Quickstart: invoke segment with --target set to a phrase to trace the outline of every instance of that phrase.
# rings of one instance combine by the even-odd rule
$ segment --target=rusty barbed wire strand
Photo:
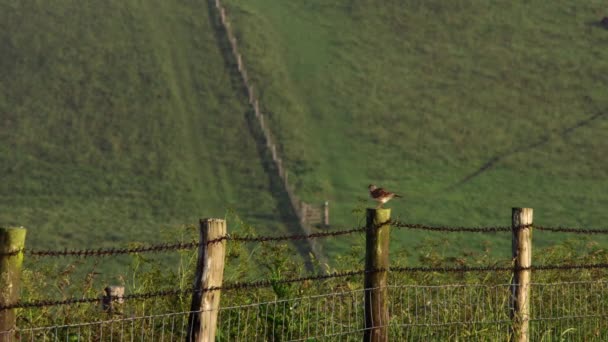
[[[421,267],[389,267],[388,272],[412,273],[417,272],[434,272],[451,273],[460,272],[464,273],[469,272],[519,271],[524,270],[536,271],[559,270],[590,269],[608,269],[608,263],[600,263],[596,264],[534,265],[530,267],[500,266],[459,266],[437,267],[419,266]],[[361,275],[368,273],[384,272],[387,269],[374,269],[370,270],[361,270],[347,271],[285,279],[273,280],[264,280],[248,282],[239,282],[231,283],[221,286],[205,288],[200,290],[202,292],[246,289],[268,287],[279,284],[284,284],[308,281],[323,280],[334,278]],[[0,311],[5,310],[19,308],[30,308],[76,304],[91,303],[101,302],[103,297],[95,298],[72,298],[65,300],[43,300],[27,302],[19,302],[0,306]],[[112,301],[121,300],[138,300],[164,296],[195,293],[194,289],[174,289],[157,291],[153,292],[110,297]]]
[[[518,271],[527,270],[534,271],[557,270],[589,269],[608,268],[608,263],[599,263],[597,264],[567,264],[561,265],[557,264],[541,265],[533,265],[529,267],[505,266],[458,266],[436,267],[421,266],[419,267],[390,267],[390,272],[429,272],[452,273],[463,272],[461,273],[472,272],[503,271]]]
[[[241,242],[272,242],[292,240],[301,240],[319,238],[333,237],[343,235],[365,232],[368,228],[364,227],[355,228],[344,230],[306,234],[287,235],[277,236],[262,236],[258,237],[244,236],[235,236],[221,237],[213,240],[209,240],[208,243],[209,244],[225,240]]]
[[[434,231],[457,232],[475,232],[484,233],[507,232],[512,231],[512,227],[508,226],[486,227],[462,227],[440,226],[432,226],[420,224],[413,224],[396,221],[391,221],[390,223],[393,227],[398,228],[418,229],[423,230]],[[548,227],[531,224],[522,226],[519,228],[532,227],[536,230],[552,232],[574,233],[581,234],[608,234],[608,228],[583,228],[561,227]]]
[[[533,225],[534,229],[542,231],[555,232],[573,233],[580,234],[608,234],[608,228],[583,228],[561,227],[549,227],[539,226]]]
[[[423,230],[433,231],[456,232],[473,232],[486,233],[507,232],[512,232],[512,227],[501,226],[495,227],[461,227],[439,226],[432,226],[420,224],[414,224],[406,223],[398,221],[391,221],[390,223],[393,227],[398,228],[416,229]]]
[[[439,267],[427,266],[423,266],[415,267],[417,266],[407,267],[400,267],[390,267],[391,272],[407,273],[422,272],[456,273],[461,272],[463,273],[472,272],[506,271],[513,271],[515,267],[511,266],[447,266]]]
[[[65,249],[63,250],[34,250],[24,249],[10,252],[0,253],[0,256],[13,256],[21,252],[25,253],[26,255],[48,257],[74,256],[81,257],[99,257],[124,254],[131,254],[147,252],[162,252],[176,250],[180,250],[196,248],[200,245],[198,242],[179,242],[177,243],[166,243],[144,246],[128,248],[102,248],[94,249],[72,250]]]
[[[19,302],[7,305],[0,306],[0,311],[4,310],[20,308],[37,308],[51,306],[55,306],[77,304],[101,303],[105,297],[101,296],[100,297],[90,298],[71,298],[64,300],[42,300],[27,302]],[[110,297],[112,301],[136,299],[147,299],[157,297],[174,295],[192,293],[192,289],[183,290],[179,289],[174,289],[170,290],[164,290],[146,293],[125,295],[123,296],[112,296]]]
[[[225,241],[248,242],[266,242],[293,241],[320,238],[334,237],[338,236],[364,232],[370,229],[376,229],[388,223],[395,228],[415,229],[431,231],[454,232],[468,232],[487,233],[508,232],[513,231],[511,227],[504,226],[476,227],[442,226],[432,226],[428,225],[407,223],[398,221],[389,221],[370,228],[366,227],[360,227],[343,230],[305,234],[274,236],[234,236],[228,235],[207,241],[207,245]],[[167,243],[129,248],[106,248],[75,250],[30,250],[26,249],[1,253],[0,256],[14,256],[21,252],[31,256],[50,257],[77,256],[75,257],[101,257],[125,254],[148,253],[155,253],[198,248],[202,244],[198,242],[180,242],[176,243]],[[540,231],[586,234],[608,234],[608,229],[556,227],[551,227],[537,226],[532,224],[521,227],[531,226]]]
[[[54,257],[70,256],[83,257],[100,257],[125,254],[130,254],[152,252],[164,252],[176,250],[182,250],[198,248],[202,244],[198,242],[180,242],[176,243],[167,243],[129,248],[106,248],[75,250],[30,250],[26,249],[2,253],[0,253],[0,256],[13,256],[21,252],[31,256]],[[271,242],[293,240],[300,240],[329,237],[351,234],[366,231],[367,227],[361,227],[345,230],[307,234],[275,236],[262,236],[258,237],[244,236],[234,236],[228,235],[207,241],[206,245],[217,243],[224,241],[251,242]]]
[[[308,281],[323,280],[334,278],[343,277],[379,272],[383,270],[356,270],[352,271],[335,272],[328,274],[321,274],[294,278],[273,280],[264,280],[248,282],[240,282],[230,283],[222,286],[205,288],[201,289],[200,292],[207,292],[221,290],[234,290],[255,288],[268,287],[278,284],[284,284]],[[7,305],[0,305],[0,311],[4,310],[20,308],[30,308],[77,304],[83,304],[101,302],[104,296],[93,298],[72,298],[64,300],[43,300],[27,302],[19,302]],[[147,299],[157,297],[184,294],[191,294],[195,292],[191,287],[190,289],[177,289],[157,291],[153,292],[110,297],[111,301],[138,299]]]

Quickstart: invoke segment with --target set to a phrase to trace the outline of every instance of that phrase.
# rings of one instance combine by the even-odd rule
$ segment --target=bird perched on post
[[[398,197],[396,198],[403,197],[392,192],[387,191],[372,184],[371,183],[368,187],[370,193],[370,197],[379,203],[376,209],[381,208],[383,204],[387,202],[393,198]]]

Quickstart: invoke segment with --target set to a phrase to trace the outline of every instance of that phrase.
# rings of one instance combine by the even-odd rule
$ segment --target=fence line
[[[282,284],[299,283],[310,281],[317,281],[382,272],[409,273],[459,273],[482,272],[506,272],[526,270],[535,271],[562,270],[591,269],[608,269],[608,263],[599,263],[595,264],[575,264],[569,265],[557,264],[535,265],[529,267],[501,266],[490,265],[482,266],[429,267],[425,266],[411,267],[390,267],[386,270],[382,269],[340,271],[327,274],[319,274],[292,278],[229,283],[221,286],[217,286],[201,289],[200,292],[223,291],[259,288],[270,287]],[[18,308],[28,308],[80,304],[101,303],[104,297],[96,297],[92,298],[72,298],[64,300],[43,300],[27,302],[22,302],[6,305],[0,305],[0,311]],[[160,297],[191,294],[195,292],[192,288],[187,289],[173,289],[143,293],[139,293],[117,296],[107,296],[112,301],[125,300],[141,300]]]
[[[432,226],[420,224],[413,224],[396,221],[391,221],[390,223],[392,227],[398,228],[402,228],[424,230],[432,231],[455,232],[471,232],[486,233],[507,232],[511,232],[513,227],[460,227],[438,226]]]
[[[579,228],[557,227],[552,227],[534,226],[534,229],[543,231],[554,232],[570,233],[585,234],[608,234],[608,228]]]
[[[392,339],[402,341],[435,340],[461,340],[473,341],[504,340],[510,337],[509,327],[511,322],[507,305],[511,284],[500,283],[496,284],[454,284],[432,285],[394,284],[386,287],[392,299],[388,308],[393,319],[379,326],[365,327],[362,318],[364,314],[363,303],[370,289],[340,290],[322,294],[241,304],[231,304],[215,309],[205,311],[218,311],[218,332],[215,341],[306,341],[314,338],[337,339],[341,341],[360,341],[363,331],[384,327],[389,329]],[[606,308],[597,299],[608,295],[608,282],[603,280],[550,283],[530,283],[536,295],[532,297],[530,323],[532,327],[530,340],[572,340],[605,341],[608,334]],[[61,340],[172,341],[184,339],[188,331],[188,315],[196,312],[184,311],[159,314],[141,314],[89,322],[62,324],[39,327],[26,326],[18,329],[22,341]]]
[[[348,230],[301,235],[244,237],[228,235],[224,219],[202,219],[199,228],[201,235],[199,242],[154,245],[123,249],[33,252],[41,256],[70,254],[81,256],[152,252],[199,247],[199,261],[196,268],[197,274],[222,275],[226,241],[253,242],[279,241],[315,237],[320,238],[366,232],[366,260],[364,269],[303,276],[290,278],[279,278],[245,282],[224,283],[220,280],[206,285],[125,295],[123,291],[110,291],[121,286],[107,287],[107,296],[91,298],[71,298],[63,300],[44,300],[23,302],[17,297],[0,301],[0,317],[9,317],[1,330],[7,334],[16,333],[14,320],[16,309],[28,309],[69,305],[101,303],[107,315],[121,314],[122,302],[173,296],[179,297],[152,302],[171,307],[177,305],[184,308],[184,301],[189,293],[192,298],[206,296],[218,299],[222,291],[273,287],[274,294],[279,295],[281,285],[299,283],[305,288],[307,282],[359,276],[363,276],[363,301],[354,299],[346,305],[355,305],[363,313],[353,329],[336,328],[348,324],[332,316],[314,324],[325,327],[318,331],[300,331],[298,327],[282,326],[281,319],[290,320],[297,310],[293,308],[270,312],[269,306],[257,307],[258,319],[272,320],[272,327],[264,326],[274,340],[277,332],[282,340],[301,340],[305,337],[341,336],[347,339],[363,332],[367,336],[376,336],[375,341],[385,341],[388,336],[402,336],[404,329],[418,338],[437,337],[436,332],[446,330],[450,338],[459,334],[458,329],[478,329],[482,325],[482,330],[505,329],[507,336],[519,336],[518,341],[529,341],[529,337],[538,338],[536,329],[554,329],[552,325],[573,319],[592,320],[590,327],[598,329],[597,319],[608,315],[602,311],[607,306],[601,300],[608,290],[604,283],[578,282],[551,284],[530,282],[532,271],[598,269],[608,269],[608,263],[558,264],[531,264],[532,237],[532,208],[512,208],[512,227],[452,227],[411,224],[390,220],[390,209],[367,209],[367,226]],[[477,266],[408,267],[368,262],[370,255],[387,259],[390,225],[401,228],[451,232],[490,233],[511,231],[513,237],[512,253],[513,259],[500,264]],[[464,285],[466,295],[460,302],[454,302],[454,308],[487,306],[487,310],[473,311],[468,314],[444,312],[449,308],[443,304],[459,294],[456,286],[438,285],[434,287],[416,285],[413,295],[402,296],[401,292],[412,290],[400,284],[398,300],[388,299],[390,291],[386,281],[373,283],[372,279],[385,279],[388,273],[428,273],[507,272],[505,279],[512,279],[507,291],[501,290],[501,301],[473,303],[473,296],[496,297],[497,288],[484,287],[477,294],[475,285]],[[208,305],[201,302],[201,308],[212,309],[200,314],[201,327],[217,326],[216,320],[222,309],[218,303]],[[576,298],[593,301],[580,304],[584,309],[564,308],[563,297],[568,295],[566,287],[577,289]],[[331,290],[324,298],[338,300],[336,290],[345,285],[350,288],[353,278],[340,283],[322,283],[316,291]],[[509,319],[496,316],[491,320],[486,320],[481,313],[499,307],[503,315],[509,315]],[[164,332],[165,321],[153,323],[139,322],[143,328]],[[5,278],[14,279],[14,287],[18,289],[18,271],[0,270]],[[3,261],[22,260],[24,249],[5,255]],[[240,326],[241,312],[230,313],[228,321]],[[235,333],[220,326],[217,336],[220,340]],[[544,227],[546,231],[572,233],[572,228],[556,228]],[[588,230],[577,228],[576,233],[598,234],[598,229]],[[23,228],[9,228],[3,232],[25,233]],[[211,234],[211,222],[224,228]],[[200,331],[189,319],[187,330]],[[17,246],[5,242],[1,250],[9,250]],[[211,250],[217,250],[221,257],[213,260]],[[317,315],[327,315],[328,308],[316,311]],[[77,310],[100,310],[90,305]],[[53,333],[55,337],[63,327],[58,324]],[[483,276],[484,279],[498,279],[503,276]],[[263,305],[274,305],[275,311],[279,301],[274,301]],[[418,277],[400,277],[407,282]],[[531,288],[543,289],[538,293],[530,292]],[[322,305],[337,305],[334,301],[328,301]],[[72,311],[70,307],[51,311]],[[589,272],[589,276],[597,276],[600,272]],[[417,291],[426,291],[420,299]],[[147,301],[137,305],[147,308]],[[538,309],[550,315],[537,314]],[[335,326],[332,322],[335,318],[339,321]],[[333,307],[328,314],[335,315]],[[214,335],[213,331],[202,335]],[[284,316],[277,321],[277,315]],[[275,324],[281,329],[275,331]],[[237,321],[232,321],[236,313]]]
[[[74,250],[35,250],[23,249],[0,253],[0,256],[12,256],[22,252],[28,255],[42,257],[60,257],[65,256],[88,257],[102,257],[115,255],[165,252],[179,250],[191,250],[201,246],[201,242],[177,242],[175,243],[165,243],[129,248],[106,248]],[[370,229],[366,227],[357,227],[349,229],[320,232],[308,234],[301,234],[270,236],[252,236],[226,235],[206,242],[207,245],[224,241],[230,241],[250,243],[255,242],[275,242],[295,240],[304,240],[334,237],[364,232]],[[513,228],[504,226],[473,227],[451,226],[433,226],[395,221],[386,222],[396,228],[446,232],[494,233],[511,232]],[[546,226],[528,225],[536,230],[561,233],[591,234],[608,234],[608,229],[592,228],[544,227]],[[520,226],[524,228],[529,226]]]
[[[260,109],[260,100],[255,92],[255,88],[251,81],[242,55],[239,51],[238,41],[232,30],[226,9],[223,5],[220,0],[215,0],[214,3],[222,28],[226,35],[230,46],[230,52],[234,61],[236,61],[236,66],[244,87],[246,89],[248,100],[266,142],[266,147],[271,157],[278,176],[289,199],[290,204],[301,228],[308,235],[312,234],[313,230],[309,223],[324,218],[319,224],[328,224],[328,202],[325,200],[325,208],[322,215],[320,206],[315,206],[304,202],[295,194],[294,187],[289,183],[288,172],[284,167],[284,163],[276,144],[275,144],[271,130],[265,122],[266,120],[264,115]],[[328,263],[319,245],[314,241],[308,240],[309,245],[315,257],[323,263]]]

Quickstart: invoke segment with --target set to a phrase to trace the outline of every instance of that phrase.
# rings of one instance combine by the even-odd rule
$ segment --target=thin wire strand
[[[228,235],[207,241],[206,245],[227,241],[246,242],[268,242],[293,241],[322,238],[326,238],[365,232],[370,229],[376,229],[387,224],[397,228],[447,232],[463,232],[486,233],[511,232],[514,228],[505,226],[485,227],[466,227],[434,226],[401,222],[396,220],[383,223],[373,227],[359,227],[350,229],[327,232],[276,236],[232,236]],[[23,249],[0,253],[0,256],[13,256],[22,252],[28,255],[42,257],[61,257],[65,256],[88,257],[99,257],[128,254],[165,252],[179,250],[191,250],[199,247],[204,243],[196,242],[179,242],[175,243],[167,243],[129,248],[107,248],[72,250],[33,250]],[[526,225],[518,228],[532,227],[536,230],[551,232],[573,233],[580,234],[608,234],[608,229],[596,228],[547,227],[532,225]]]
[[[466,266],[450,267],[392,267],[387,270],[391,272],[430,272],[453,273],[509,271],[516,271],[527,270],[534,271],[557,270],[594,269],[603,269],[608,268],[608,263],[599,263],[597,264],[549,265],[534,265],[529,267],[479,266],[470,267]],[[359,270],[338,272],[293,278],[274,280],[264,280],[249,282],[237,282],[228,284],[221,286],[215,286],[201,289],[200,292],[207,292],[221,290],[232,290],[269,287],[281,284],[285,284],[302,282],[314,280],[325,280],[335,278],[382,272],[388,271],[385,269],[373,269],[369,270]],[[65,305],[73,304],[94,303],[100,302],[103,297],[95,298],[72,298],[65,300],[43,300],[28,302],[19,302],[0,306],[0,311],[10,309]],[[138,300],[156,297],[195,293],[194,289],[172,289],[152,292],[109,297],[112,301],[137,299]]]

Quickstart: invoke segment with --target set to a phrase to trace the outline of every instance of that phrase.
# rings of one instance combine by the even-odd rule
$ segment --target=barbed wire
[[[34,256],[53,257],[71,256],[82,257],[100,257],[125,254],[131,254],[151,252],[164,252],[178,250],[194,249],[200,247],[203,243],[195,242],[180,242],[176,243],[166,243],[144,246],[128,248],[103,248],[93,249],[71,250],[66,249],[62,250],[32,250],[24,249],[1,253],[0,256],[13,256],[22,252],[28,255]],[[248,236],[236,236],[226,235],[215,239],[209,240],[204,244],[208,245],[218,243],[224,241],[249,242],[272,242],[292,240],[300,240],[338,236],[362,232],[366,231],[369,228],[363,227],[345,230],[307,234],[275,236],[262,236],[258,237]]]
[[[458,266],[436,267],[423,266],[417,267],[390,267],[390,272],[428,272],[451,273],[456,273],[460,272],[464,273],[471,272],[506,271],[527,271],[563,270],[584,269],[589,269],[608,268],[608,263],[599,263],[595,264],[567,264],[561,265],[557,264],[541,265],[533,265],[529,267],[507,266],[495,266],[491,265],[485,266]]]
[[[24,249],[2,253],[0,253],[0,256],[13,256],[22,252],[28,255],[34,256],[53,257],[71,256],[84,257],[99,257],[126,254],[132,254],[148,252],[163,252],[167,251],[191,249],[198,247],[201,243],[197,242],[179,242],[177,243],[166,243],[144,246],[128,248],[102,248],[94,249],[72,250],[65,249],[63,250],[32,250]]]
[[[552,227],[534,226],[534,229],[542,231],[555,232],[573,233],[580,234],[608,234],[608,228],[582,228],[560,227]]]
[[[357,228],[335,231],[313,233],[311,234],[281,235],[283,236],[262,236],[258,237],[248,236],[230,236],[222,237],[208,241],[208,244],[219,242],[225,240],[241,242],[272,242],[294,240],[300,240],[320,238],[333,237],[343,235],[347,235],[355,233],[359,233],[364,232],[370,228],[364,227],[357,227]]]
[[[415,229],[431,231],[454,232],[466,232],[487,233],[508,232],[512,231],[513,227],[501,226],[477,227],[443,226],[434,226],[408,223],[397,221],[390,221],[371,227],[360,227],[342,230],[304,234],[273,236],[248,236],[228,235],[207,241],[207,245],[225,241],[248,242],[267,242],[294,241],[310,239],[333,237],[365,232],[371,229],[375,229],[388,224],[396,228]],[[0,256],[13,256],[22,252],[30,256],[53,257],[73,256],[80,257],[100,257],[118,255],[142,253],[153,253],[192,249],[200,247],[202,243],[196,242],[178,242],[176,243],[166,243],[128,248],[107,248],[72,250],[32,250],[24,249],[1,253]],[[608,229],[557,227],[536,226],[531,224],[522,226],[520,228],[532,227],[541,231],[586,234],[608,234]]]
[[[109,298],[113,301],[136,299],[146,299],[158,297],[192,293],[192,289],[172,289],[168,290],[164,290],[152,292],[119,296],[103,296],[92,298],[71,298],[63,300],[41,300],[26,302],[21,302],[5,305],[0,305],[0,311],[19,308],[37,308],[51,306],[55,306],[77,304],[101,303],[105,298]]]
[[[598,264],[534,265],[529,267],[503,266],[490,265],[486,266],[458,266],[436,267],[421,266],[419,267],[389,267],[388,272],[394,272],[406,273],[423,272],[457,273],[478,272],[515,271],[535,271],[558,270],[591,269],[604,269],[608,268],[608,263],[596,263]],[[285,284],[323,280],[381,272],[385,272],[387,269],[380,268],[378,269],[346,271],[284,279],[272,280],[263,280],[248,282],[238,282],[230,283],[225,285],[206,288],[199,290],[201,292],[237,290],[246,289],[269,287],[280,284]],[[0,305],[0,311],[5,310],[19,308],[30,308],[76,304],[89,303],[94,303],[102,301],[104,297],[97,297],[95,298],[72,298],[64,300],[43,300],[27,302],[21,302],[5,305]],[[164,290],[152,292],[109,297],[112,301],[123,300],[138,300],[164,296],[191,294],[198,291],[191,289],[176,289]]]
[[[391,221],[390,223],[392,227],[399,228],[403,228],[424,230],[433,231],[458,232],[473,232],[486,233],[507,232],[512,232],[512,227],[501,226],[493,227],[461,227],[439,226],[432,226],[420,224],[414,224],[406,223],[398,221]],[[523,228],[528,227],[532,225],[526,225],[521,227]]]
[[[379,272],[383,270],[357,270],[353,271],[334,272],[329,274],[321,274],[294,278],[273,280],[264,280],[248,282],[237,282],[231,283],[221,286],[217,286],[206,288],[196,291],[192,288],[188,289],[175,289],[158,291],[146,293],[134,294],[119,296],[105,296],[105,298],[110,298],[112,301],[138,299],[147,299],[157,297],[185,294],[191,294],[197,292],[208,292],[220,290],[234,290],[256,288],[268,287],[279,284],[285,284],[309,281],[324,280],[333,278],[344,277]],[[21,302],[5,305],[0,305],[0,311],[4,310],[20,308],[30,308],[65,305],[101,302],[104,297],[97,297],[95,298],[72,298],[64,300],[42,300],[27,302]]]
[[[393,227],[398,228],[418,229],[423,230],[434,231],[457,232],[475,232],[484,233],[507,232],[511,232],[513,228],[509,226],[472,227],[432,226],[420,224],[413,224],[396,221],[391,221],[390,223]],[[574,233],[581,234],[608,234],[608,228],[583,228],[561,227],[550,227],[540,226],[533,224],[519,226],[519,228],[524,228],[531,227],[536,230],[552,232]]]

